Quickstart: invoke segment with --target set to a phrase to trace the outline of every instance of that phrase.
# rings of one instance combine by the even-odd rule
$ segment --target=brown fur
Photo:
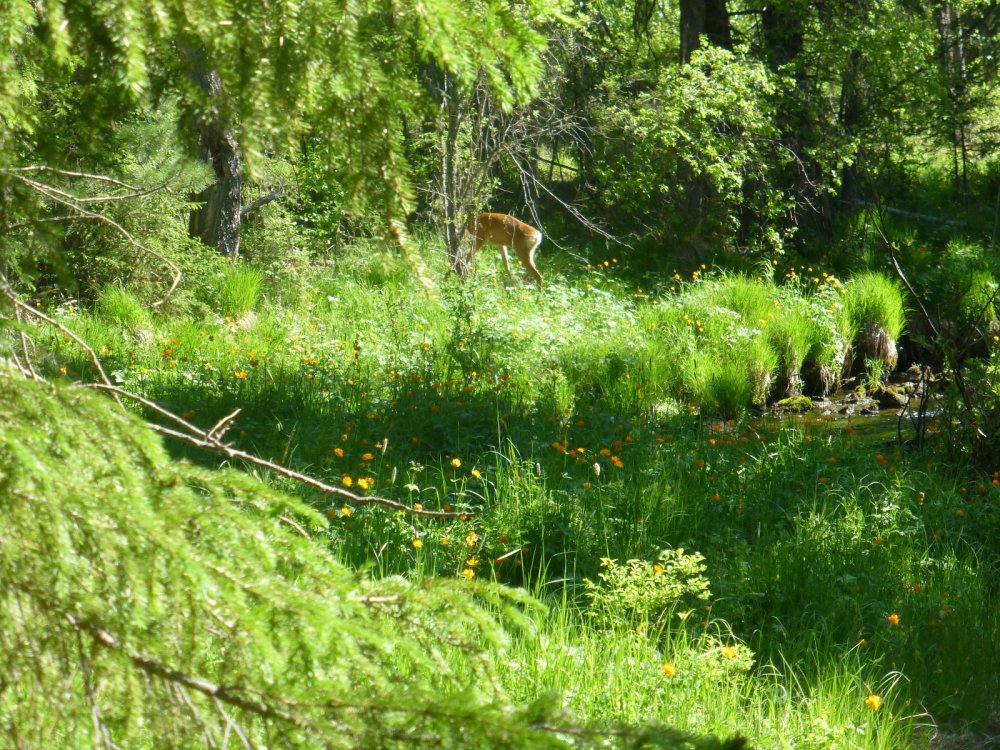
[[[542,278],[534,263],[534,255],[542,239],[542,233],[533,227],[506,214],[490,213],[480,213],[472,217],[466,229],[474,237],[473,260],[483,244],[498,246],[506,270],[509,276],[513,278],[508,255],[508,248],[512,247],[518,259],[523,265],[527,273],[535,278],[541,290]]]

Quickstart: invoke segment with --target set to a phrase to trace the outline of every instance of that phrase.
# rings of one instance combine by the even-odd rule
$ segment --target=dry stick
[[[161,305],[173,294],[180,282],[183,274],[178,266],[160,253],[147,247],[134,238],[123,226],[106,215],[88,210],[79,204],[83,200],[51,186],[18,174],[13,175],[30,188],[52,201],[67,207],[79,213],[82,218],[107,224],[115,229],[133,245],[140,250],[160,260],[174,272],[174,278],[163,298],[150,304],[156,308]]]
[[[90,386],[137,402],[159,414],[182,425],[189,433],[184,433],[153,423],[147,424],[153,430],[196,446],[220,452],[230,458],[238,459],[269,470],[312,487],[326,494],[334,494],[345,498],[356,504],[377,504],[414,515],[436,518],[464,518],[475,514],[469,512],[445,511],[435,511],[417,509],[400,502],[376,496],[360,496],[347,490],[329,485],[309,476],[237,449],[223,442],[214,434],[222,424],[236,414],[228,415],[209,431],[204,431],[152,401],[108,383],[95,383]]]
[[[20,299],[12,290],[6,277],[0,271],[0,292],[9,299],[16,309],[23,310],[57,329],[80,345],[88,353],[101,382],[89,386],[110,392],[117,403],[124,409],[121,397],[126,397],[183,426],[189,434],[183,433],[152,423],[147,423],[151,429],[199,447],[210,449],[269,470],[312,487],[324,493],[341,496],[358,505],[375,504],[414,515],[433,518],[466,518],[475,514],[470,512],[436,511],[415,508],[400,502],[376,496],[361,496],[346,490],[329,485],[311,477],[234,448],[222,442],[221,437],[239,412],[239,409],[224,417],[206,432],[154,402],[113,385],[107,376],[94,350],[81,338],[71,330]],[[23,373],[25,367],[18,365]]]
[[[94,351],[84,340],[71,330],[34,307],[22,301],[14,292],[6,276],[0,271],[0,291],[14,306],[16,310],[23,311],[45,322],[76,342],[82,348],[87,352],[92,364],[103,383],[109,387],[113,387],[101,364],[99,359]],[[125,407],[116,394],[115,399],[119,406]]]

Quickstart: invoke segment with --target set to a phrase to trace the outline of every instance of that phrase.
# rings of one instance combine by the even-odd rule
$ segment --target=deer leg
[[[541,242],[541,236],[540,235],[530,248],[525,248],[525,252],[521,252],[518,248],[518,254],[521,261],[525,267],[526,272],[536,280],[539,288],[542,289],[542,276],[535,266],[534,259],[535,253]]]
[[[509,261],[508,248],[504,245],[499,246],[502,261],[506,271],[509,277],[513,280],[513,276]]]

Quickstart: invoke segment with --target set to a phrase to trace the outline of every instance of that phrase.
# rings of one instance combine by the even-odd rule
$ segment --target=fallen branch
[[[238,409],[222,418],[210,430],[203,430],[155,402],[121,388],[111,383],[95,351],[78,335],[70,329],[19,298],[4,275],[0,271],[0,294],[11,302],[17,314],[24,312],[63,333],[86,351],[100,382],[91,384],[87,387],[109,392],[121,408],[125,408],[121,398],[127,398],[183,427],[183,432],[148,421],[148,427],[159,433],[268,470],[311,487],[325,494],[336,495],[358,505],[373,504],[413,515],[432,518],[465,518],[475,514],[467,511],[436,511],[415,508],[404,503],[377,496],[363,496],[325,483],[313,477],[293,470],[233,447],[221,440],[240,411]],[[26,345],[22,346],[26,362],[14,361],[15,366],[26,377],[39,381],[44,380],[32,367]]]
[[[229,444],[222,442],[218,434],[220,427],[235,417],[235,413],[226,417],[210,430],[206,431],[191,424],[179,416],[150,400],[108,383],[94,383],[90,387],[132,400],[161,415],[183,426],[186,432],[182,432],[151,422],[147,423],[150,428],[159,433],[188,443],[197,447],[212,450],[232,459],[236,459],[268,470],[311,487],[323,493],[342,497],[357,505],[374,504],[414,515],[435,518],[465,518],[475,514],[465,511],[434,511],[416,508],[397,501],[377,496],[362,496],[344,489],[327,484],[313,477],[301,473],[233,447]]]

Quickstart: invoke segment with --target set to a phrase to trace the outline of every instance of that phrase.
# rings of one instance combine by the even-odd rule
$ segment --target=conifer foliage
[[[433,579],[412,582],[396,576],[375,581],[342,566],[323,549],[324,516],[236,471],[216,471],[170,460],[155,434],[107,400],[78,387],[53,387],[0,370],[0,680],[0,744],[15,747],[289,747],[434,747],[546,748],[618,745],[711,748],[724,747],[713,738],[697,741],[669,729],[591,729],[572,724],[551,696],[525,707],[514,706],[492,678],[488,653],[499,654],[508,637],[530,637],[530,613],[540,606],[525,593],[488,583]]]
[[[322,534],[325,518],[237,472],[216,472],[170,461],[154,434],[101,399],[79,389],[56,389],[0,374],[0,513],[4,520],[0,541],[0,737],[0,744],[16,747],[134,747],[139,746],[210,747],[243,746],[305,747],[406,745],[422,740],[484,747],[560,745],[549,733],[534,730],[492,690],[479,654],[484,644],[505,637],[497,611],[519,620],[527,597],[501,587],[429,580],[416,585],[395,577],[375,583],[343,568],[304,534]]]

